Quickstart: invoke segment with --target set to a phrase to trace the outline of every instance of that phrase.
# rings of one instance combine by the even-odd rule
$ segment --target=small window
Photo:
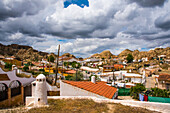
[[[34,84],[33,82],[33,86],[36,86],[35,82]]]
[[[40,101],[40,98],[38,98],[38,101]]]
[[[39,79],[40,82],[43,80]]]

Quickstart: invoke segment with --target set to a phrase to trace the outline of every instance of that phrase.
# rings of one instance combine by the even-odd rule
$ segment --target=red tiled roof
[[[121,64],[114,64],[115,69],[117,67],[123,68],[124,66]]]
[[[117,90],[117,88],[109,86],[104,82],[96,82],[95,84],[91,82],[87,81],[68,81],[64,80],[63,82],[79,88],[86,90],[93,93],[97,94],[101,96],[103,96],[107,98],[112,99],[114,95]]]
[[[65,72],[68,73],[73,74],[77,72],[74,70],[70,70]]]
[[[170,74],[163,73],[159,75],[158,80],[163,81],[170,81]]]

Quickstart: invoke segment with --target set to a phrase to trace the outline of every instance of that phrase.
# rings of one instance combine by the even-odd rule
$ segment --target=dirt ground
[[[158,112],[151,111],[143,108],[135,107],[125,106],[120,104],[108,103],[97,103],[92,100],[84,99],[74,99],[76,100],[68,99],[56,100],[50,99],[52,100],[48,100],[49,107],[34,108],[29,110],[26,110],[24,106],[11,109],[1,110],[0,109],[0,113],[156,113]]]

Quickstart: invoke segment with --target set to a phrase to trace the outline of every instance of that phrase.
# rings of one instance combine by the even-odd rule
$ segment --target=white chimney
[[[115,84],[114,79],[112,82],[112,86],[116,85]]]
[[[92,76],[91,78],[91,82],[94,83],[96,83],[95,76]]]
[[[42,74],[41,74],[36,77],[36,81],[35,92],[33,93],[35,93],[34,97],[35,95],[34,100],[34,106],[48,105],[46,104],[48,104],[47,99],[47,92],[46,81],[46,77]]]
[[[143,70],[143,78],[147,77],[146,76],[146,72],[147,71]]]

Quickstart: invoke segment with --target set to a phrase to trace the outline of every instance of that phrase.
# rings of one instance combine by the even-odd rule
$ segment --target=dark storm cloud
[[[3,20],[10,17],[19,17],[23,15],[34,15],[38,13],[39,11],[44,9],[48,3],[48,1],[42,0],[10,0],[6,1],[4,0],[0,0],[0,20]],[[50,1],[52,2],[54,0]]]
[[[165,1],[168,1],[166,0],[128,0],[131,2],[135,2],[139,5],[143,7],[149,7],[162,6],[164,5]]]
[[[170,13],[167,13],[167,14],[156,19],[155,24],[156,27],[166,30],[170,30]]]
[[[122,50],[125,48],[133,49],[142,48],[146,46],[149,48],[155,47],[163,45],[167,46],[170,42],[166,40],[170,37],[168,31],[170,28],[170,17],[168,12],[170,12],[169,5],[170,7],[170,1],[166,2],[166,0],[94,0],[89,0],[89,7],[81,8],[75,5],[71,5],[67,8],[64,8],[63,1],[64,0],[0,0],[0,42],[4,42],[30,45],[36,45],[37,48],[45,47],[47,44],[54,47],[50,49],[57,50],[55,46],[56,44],[55,42],[62,43],[65,49],[64,53],[73,50],[71,52],[76,54],[85,55],[103,51],[107,49],[114,49],[114,47]],[[57,41],[57,38],[63,39],[63,38],[67,40],[67,42]],[[142,43],[140,42],[145,41]],[[49,46],[48,47],[50,52]]]

